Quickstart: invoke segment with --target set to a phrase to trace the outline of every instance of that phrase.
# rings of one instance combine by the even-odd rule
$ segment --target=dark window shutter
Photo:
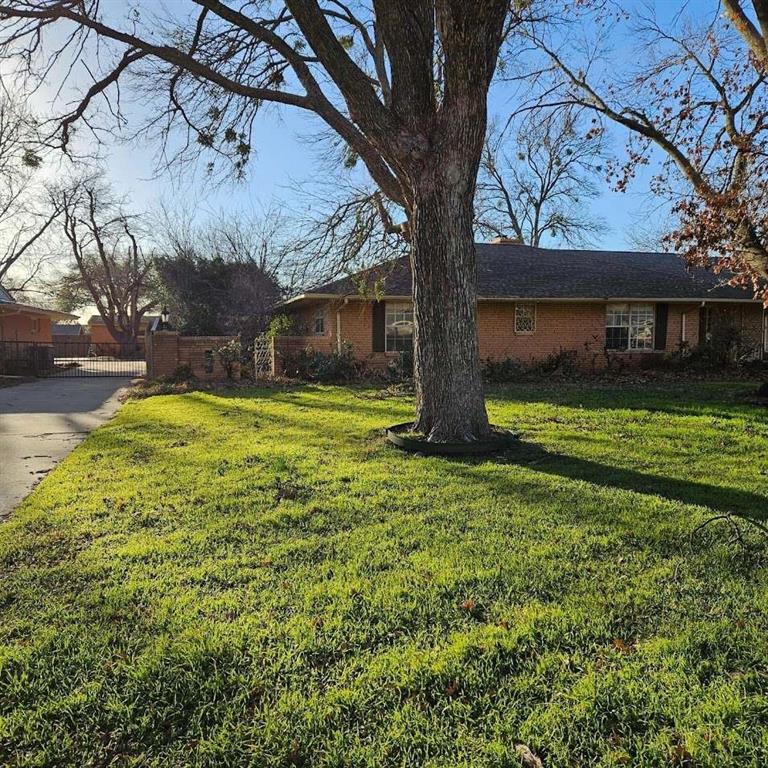
[[[385,352],[385,302],[381,301],[375,301],[373,305],[372,332],[372,342],[373,352]]]
[[[654,350],[666,350],[666,345],[668,318],[668,303],[657,303],[655,314],[655,329]]]

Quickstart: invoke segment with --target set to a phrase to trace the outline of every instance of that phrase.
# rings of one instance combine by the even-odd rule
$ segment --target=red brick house
[[[117,344],[121,342],[118,342],[109,330],[104,320],[100,315],[96,314],[89,317],[86,326],[86,331],[90,336],[92,344],[99,345]],[[141,318],[140,325],[140,333],[136,343],[142,348],[144,344],[144,337],[146,330],[152,326],[157,320],[159,316],[153,315],[145,315]]]
[[[52,324],[57,320],[67,321],[76,320],[75,316],[70,314],[23,303],[16,302],[7,290],[0,286],[0,342],[34,342],[46,344],[52,344]]]
[[[720,322],[738,328],[758,357],[768,352],[768,328],[765,310],[749,291],[726,285],[723,278],[703,269],[689,269],[676,254],[544,249],[502,240],[476,246],[478,286],[478,333],[481,359],[515,358],[526,364],[565,350],[573,350],[583,368],[604,367],[611,357],[638,365],[646,356],[678,350],[682,344],[693,347]],[[355,356],[374,367],[382,367],[412,345],[411,271],[406,257],[381,267],[327,283],[285,301],[281,308],[294,318],[294,336],[276,339],[276,351],[284,355],[304,346],[328,353],[350,343]]]
[[[54,353],[52,339],[52,325],[57,320],[74,320],[76,316],[69,314],[15,301],[9,292],[0,285],[0,375],[15,375],[28,373],[30,369],[35,370],[53,367]]]

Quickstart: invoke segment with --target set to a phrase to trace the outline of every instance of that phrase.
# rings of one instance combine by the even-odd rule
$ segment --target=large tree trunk
[[[444,88],[439,111],[415,115],[413,127],[421,130],[424,141],[414,143],[408,156],[410,233],[415,327],[414,369],[417,402],[416,427],[432,441],[473,441],[489,435],[480,368],[476,316],[476,275],[473,230],[473,203],[487,120],[487,92],[498,55],[507,3],[501,0],[468,3],[463,0],[442,0],[436,3],[436,25],[444,53]],[[424,66],[432,67],[431,54]]]
[[[416,429],[426,434],[431,441],[472,441],[486,436],[489,430],[480,372],[476,317],[476,276],[473,231],[473,206],[474,176],[451,179],[449,173],[441,172],[433,175],[415,191],[411,225],[411,256],[415,328],[414,371],[417,404]]]

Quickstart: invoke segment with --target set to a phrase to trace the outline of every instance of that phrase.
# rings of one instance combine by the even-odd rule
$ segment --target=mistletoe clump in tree
[[[44,43],[52,29],[58,31],[54,56],[98,54],[101,69],[78,105],[61,119],[60,139],[66,146],[73,126],[93,124],[95,100],[109,91],[111,112],[119,114],[119,83],[139,84],[144,95],[163,96],[150,124],[166,133],[178,125],[193,139],[185,144],[233,156],[239,172],[250,154],[249,128],[264,104],[279,104],[313,113],[361,160],[380,192],[403,210],[412,266],[415,332],[416,427],[434,441],[475,440],[490,431],[482,392],[476,326],[476,283],[473,235],[473,198],[486,129],[487,95],[504,37],[521,13],[530,13],[530,3],[511,4],[505,0],[374,0],[372,4],[334,0],[293,0],[229,4],[215,0],[191,0],[173,5],[173,17],[159,18],[153,10],[133,10],[123,19],[118,10],[102,8],[97,0],[6,0],[0,4],[5,55],[17,57],[30,75],[49,72],[50,59]]]

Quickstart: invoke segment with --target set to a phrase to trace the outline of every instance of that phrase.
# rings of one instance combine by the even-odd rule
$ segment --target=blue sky
[[[304,140],[321,126],[318,119],[297,110],[281,108],[271,110],[257,123],[247,177],[244,181],[212,184],[202,169],[189,173],[157,176],[155,170],[155,148],[133,144],[110,146],[106,156],[109,175],[121,190],[129,192],[137,208],[148,208],[161,199],[171,203],[195,207],[203,218],[225,208],[232,207],[248,211],[269,207],[273,201],[292,209],[305,203],[296,196],[295,185],[311,185],[320,167],[316,150]],[[590,204],[593,211],[607,222],[608,228],[597,244],[600,248],[632,248],[632,236],[656,202],[648,196],[645,180],[641,177],[628,193],[615,193],[602,183],[602,196]],[[491,101],[491,109],[504,119],[506,99],[500,96]],[[621,134],[614,134],[610,142],[619,153],[622,148]]]
[[[254,149],[246,181],[213,185],[203,172],[155,176],[156,148],[135,142],[129,145],[113,143],[104,148],[105,162],[108,174],[118,190],[130,195],[137,210],[149,209],[161,200],[194,211],[202,219],[223,209],[257,210],[278,201],[290,208],[302,205],[291,186],[311,183],[317,176],[319,167],[315,149],[302,140],[322,126],[319,120],[299,110],[272,106],[265,111],[257,125],[253,143]],[[628,193],[614,193],[603,183],[601,197],[591,204],[593,211],[607,222],[608,228],[595,244],[600,247],[621,249],[633,247],[633,236],[638,230],[653,224],[659,215],[647,193],[648,174],[640,176]],[[509,105],[505,91],[498,88],[491,95],[490,113],[504,119],[508,113]],[[652,4],[661,17],[680,11],[682,2],[657,0]],[[710,0],[696,0],[685,4],[689,10],[711,12],[714,6]],[[48,109],[52,89],[44,88],[35,99],[37,109]],[[612,139],[614,150],[621,152],[624,135],[614,132]],[[116,0],[108,0],[103,4],[111,11],[126,7]],[[173,9],[181,0],[166,0],[166,8]],[[144,107],[135,104],[131,109],[139,117]],[[617,50],[622,51],[623,41],[615,40]]]

